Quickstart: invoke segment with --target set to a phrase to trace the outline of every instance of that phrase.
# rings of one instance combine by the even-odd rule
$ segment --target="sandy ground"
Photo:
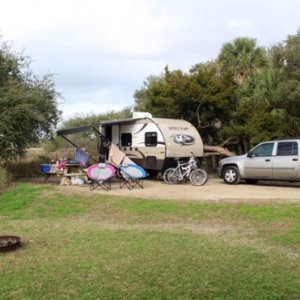
[[[121,190],[118,180],[112,183],[110,191],[105,191],[100,187],[90,192],[90,186],[86,184],[78,186],[79,185],[65,186],[59,186],[59,181],[53,177],[48,183],[56,184],[61,192],[66,193],[92,193],[99,194],[103,193],[107,194],[125,196],[131,196],[155,199],[176,199],[183,200],[204,201],[237,202],[264,202],[268,201],[277,202],[293,202],[300,203],[300,183],[264,182],[260,182],[254,185],[248,185],[244,183],[236,185],[229,185],[224,183],[221,179],[213,177],[214,178],[209,178],[208,182],[203,186],[193,186],[190,182],[173,185],[169,185],[159,180],[144,180],[143,184],[144,188],[137,187],[132,190],[128,190],[125,186]]]

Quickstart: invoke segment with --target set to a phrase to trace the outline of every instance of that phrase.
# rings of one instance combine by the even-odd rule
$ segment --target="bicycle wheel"
[[[170,174],[173,172],[174,172],[175,168],[169,168],[167,169],[166,169],[163,175],[163,179],[165,183],[170,184],[171,184],[170,180],[169,179]],[[171,181],[175,181],[173,180],[172,179],[174,179],[173,177],[171,178]]]
[[[180,181],[180,177],[179,172],[177,168],[172,168],[172,170],[167,172],[167,177],[166,179],[169,184],[175,184],[179,182]]]
[[[198,168],[198,169],[193,170],[190,174],[190,180],[193,185],[198,186],[204,185],[208,180],[208,176],[207,172],[203,169]]]

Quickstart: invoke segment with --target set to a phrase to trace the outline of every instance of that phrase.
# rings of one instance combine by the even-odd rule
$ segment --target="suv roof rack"
[[[274,138],[270,139],[273,141],[286,140],[293,140],[300,139],[300,137],[298,136],[296,137],[286,137]]]

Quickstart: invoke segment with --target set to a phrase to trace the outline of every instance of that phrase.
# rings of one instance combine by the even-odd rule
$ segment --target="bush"
[[[41,168],[40,166],[42,163],[49,162],[49,159],[47,159],[43,157],[44,158],[39,158],[35,160],[29,161],[12,162],[8,164],[8,170],[13,178],[13,179],[22,178],[38,177],[42,175]]]
[[[11,181],[11,175],[5,168],[0,166],[0,191],[3,190],[8,187]]]

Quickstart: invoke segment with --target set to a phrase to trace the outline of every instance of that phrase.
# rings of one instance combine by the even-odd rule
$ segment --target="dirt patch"
[[[275,251],[291,259],[299,259],[300,253],[299,248],[287,247],[266,240],[259,230],[248,221],[234,222],[216,219],[208,220],[202,220],[198,222],[194,222],[180,221],[176,220],[172,222],[162,222],[145,224],[141,223],[135,224],[129,224],[125,222],[117,222],[113,219],[100,217],[101,218],[93,218],[89,214],[76,219],[76,221],[81,221],[85,224],[96,224],[103,229],[114,230],[145,230],[163,232],[189,232],[198,235],[208,236],[225,242],[234,246],[243,246],[250,247],[263,254],[268,255],[274,251]]]
[[[300,183],[283,184],[281,183],[259,183],[255,185],[240,184],[238,185],[227,185],[221,180],[216,178],[212,178],[203,186],[194,186],[189,183],[185,183],[174,185],[170,185],[166,184],[162,181],[156,180],[144,180],[144,189],[138,188],[131,190],[123,187],[121,190],[118,182],[113,182],[112,187],[110,191],[105,191],[99,187],[99,188],[90,192],[89,185],[75,186],[59,186],[57,187],[60,192],[66,194],[78,193],[83,194],[107,194],[125,196],[141,197],[151,199],[164,199],[188,201],[210,201],[234,203],[241,203],[250,202],[256,204],[270,202],[290,202],[300,203]]]
[[[32,178],[18,180],[34,183],[43,184],[54,184],[60,192],[67,195],[76,194],[88,195],[99,194],[140,197],[150,199],[158,199],[190,201],[210,201],[232,203],[245,203],[249,202],[257,204],[269,202],[300,203],[300,182],[291,183],[285,182],[263,182],[253,185],[243,183],[236,185],[231,185],[225,184],[220,178],[209,178],[208,182],[202,186],[193,186],[190,182],[173,185],[166,184],[160,180],[148,179],[144,180],[144,188],[137,187],[132,190],[128,190],[125,186],[120,190],[120,183],[115,179],[112,183],[110,191],[105,191],[100,187],[90,192],[90,185],[86,184],[82,185],[59,186],[60,177],[53,176],[45,183],[44,178]]]

